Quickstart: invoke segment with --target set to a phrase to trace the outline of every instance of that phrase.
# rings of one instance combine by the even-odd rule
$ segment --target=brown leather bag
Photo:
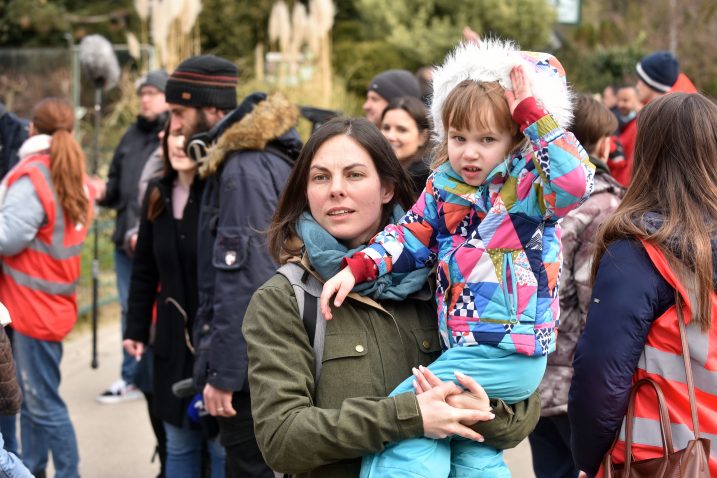
[[[603,478],[625,478],[629,477],[650,478],[709,478],[710,440],[700,436],[693,380],[680,296],[676,293],[676,304],[688,390],[695,439],[689,441],[686,448],[678,451],[674,451],[668,411],[665,398],[659,384],[649,379],[640,379],[632,388],[626,416],[626,457],[624,464],[612,464],[611,454],[614,444],[603,459]],[[634,403],[637,392],[641,387],[647,385],[652,386],[657,395],[660,418],[660,425],[664,456],[656,458],[634,461],[632,454],[632,438],[634,414]]]

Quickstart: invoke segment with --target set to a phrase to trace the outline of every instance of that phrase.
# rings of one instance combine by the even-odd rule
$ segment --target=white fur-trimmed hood
[[[519,47],[512,41],[496,39],[485,39],[478,44],[472,42],[459,44],[446,58],[443,64],[433,69],[433,96],[431,106],[431,114],[436,138],[441,141],[446,131],[441,118],[443,105],[450,91],[461,82],[468,79],[480,82],[498,82],[504,89],[511,89],[510,72],[514,66],[523,65],[532,87],[534,96],[539,105],[551,114],[560,126],[567,129],[572,122],[572,93],[568,87],[564,70],[561,64],[553,55],[546,53],[520,51]]]

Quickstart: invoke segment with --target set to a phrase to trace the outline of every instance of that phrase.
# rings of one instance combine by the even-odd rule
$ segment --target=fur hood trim
[[[442,122],[441,114],[444,103],[449,93],[461,82],[468,79],[478,82],[490,82],[497,81],[505,89],[511,89],[510,72],[514,66],[523,65],[532,87],[534,96],[538,104],[551,114],[561,127],[567,129],[572,121],[572,93],[567,84],[565,72],[561,64],[553,55],[546,53],[520,51],[516,43],[507,40],[493,39],[482,39],[480,45],[472,42],[459,44],[446,58],[443,64],[433,70],[433,97],[431,107],[431,115],[433,120],[436,138],[441,141],[445,133],[445,126]]]
[[[204,178],[215,174],[230,152],[241,150],[263,150],[269,142],[281,136],[296,125],[299,115],[299,109],[281,93],[274,93],[256,105],[253,110],[236,123],[228,128],[208,151],[207,158],[200,167],[199,172],[200,176]]]

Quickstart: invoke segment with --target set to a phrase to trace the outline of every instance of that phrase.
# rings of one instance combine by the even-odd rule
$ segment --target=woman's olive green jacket
[[[423,435],[422,420],[415,393],[406,393],[387,398],[392,389],[411,374],[411,367],[428,364],[439,355],[440,349],[433,295],[428,291],[401,302],[384,301],[380,303],[352,293],[340,308],[334,310],[334,318],[326,324],[325,342],[319,383],[314,380],[315,357],[300,315],[292,286],[284,276],[277,274],[254,293],[244,319],[243,332],[247,343],[249,360],[249,378],[256,439],[268,465],[276,471],[304,478],[349,478],[358,476],[362,455],[380,451],[385,443]],[[539,399],[537,395],[511,408],[500,402],[491,402],[497,418],[474,427],[486,437],[487,444],[501,448],[515,447],[533,429],[539,414]],[[304,258],[301,265],[310,270],[309,262]]]

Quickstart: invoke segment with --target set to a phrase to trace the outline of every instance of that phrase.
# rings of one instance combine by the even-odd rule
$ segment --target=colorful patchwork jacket
[[[562,257],[558,220],[587,199],[593,188],[594,167],[574,135],[560,127],[550,114],[546,114],[523,129],[528,141],[524,148],[492,171],[483,185],[476,187],[465,184],[448,162],[437,168],[428,180],[425,189],[412,209],[395,225],[390,225],[375,237],[371,246],[362,252],[375,263],[379,275],[431,266],[438,260],[437,298],[439,327],[445,348],[482,344],[488,344],[530,356],[551,353],[555,348],[555,336],[559,313],[558,286]]]

